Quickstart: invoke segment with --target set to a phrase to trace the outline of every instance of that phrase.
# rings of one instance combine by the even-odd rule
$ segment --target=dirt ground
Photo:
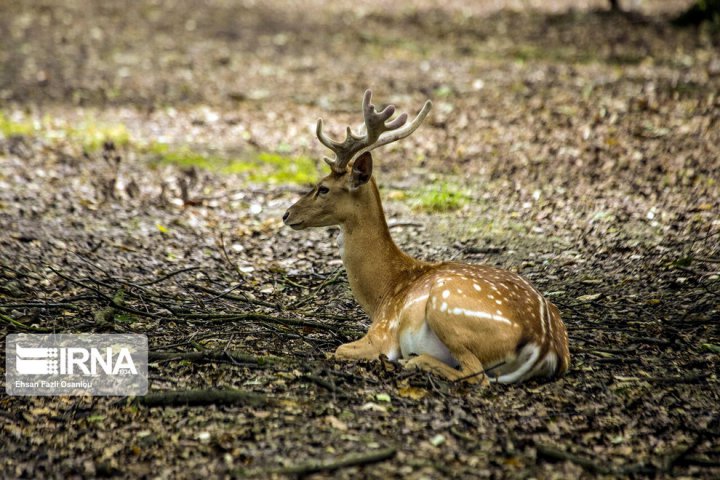
[[[163,478],[308,476],[312,478],[718,478],[720,474],[720,216],[720,36],[708,28],[677,30],[667,20],[689,4],[685,1],[626,1],[632,14],[607,13],[605,2],[477,1],[256,1],[86,2],[77,0],[5,1],[0,7],[0,332],[142,333],[148,335],[151,352],[178,352],[178,356],[155,356],[150,368],[150,392],[198,389],[237,389],[258,394],[245,403],[148,407],[132,399],[96,397],[0,397],[0,470],[6,478],[142,477]],[[394,238],[401,247],[419,258],[491,264],[521,272],[558,305],[569,332],[572,364],[567,376],[555,382],[478,388],[455,384],[387,362],[343,363],[326,358],[340,343],[360,337],[370,323],[350,294],[332,229],[296,232],[282,226],[281,214],[324,168],[313,122],[322,115],[332,135],[359,121],[361,93],[370,86],[378,103],[392,103],[414,115],[427,97],[435,102],[429,120],[411,137],[376,154],[376,173]]]

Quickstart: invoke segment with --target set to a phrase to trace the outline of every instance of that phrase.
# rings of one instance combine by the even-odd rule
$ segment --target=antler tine
[[[407,119],[407,114],[404,113],[396,119],[386,125],[389,127],[396,122],[400,122],[395,128],[389,129],[387,135],[381,135],[377,141],[365,147],[357,153],[360,154],[367,152],[396,141],[406,137],[413,133],[422,123],[432,108],[432,102],[427,100],[418,114],[410,123],[401,128],[398,128],[403,125]]]
[[[323,131],[323,121],[320,117],[317,122],[316,130],[316,134],[319,140],[328,148],[334,151],[340,144],[334,141],[325,135]]]
[[[389,118],[395,113],[396,109],[394,105],[389,105],[379,112],[375,112],[375,106],[370,103],[372,96],[371,90],[366,90],[363,101],[363,111],[365,124],[367,132],[367,147],[376,142],[382,133],[391,130],[396,129],[403,125],[408,115],[403,114],[393,121],[386,123]]]
[[[366,132],[366,135],[356,135],[348,125],[345,140],[341,142],[335,141],[323,133],[323,119],[318,119],[316,130],[317,137],[323,144],[335,153],[335,159],[324,157],[325,161],[335,173],[344,173],[348,163],[359,153],[371,150],[378,147],[405,137],[414,131],[424,119],[431,107],[431,102],[427,101],[419,114],[411,123],[402,128],[409,117],[405,112],[392,121],[388,121],[394,114],[396,110],[394,105],[389,105],[377,113],[375,106],[371,103],[372,95],[371,90],[366,90],[363,99],[362,106]],[[382,135],[390,132],[395,132],[383,137]]]
[[[317,137],[323,144],[335,153],[335,160],[328,157],[323,157],[324,161],[337,173],[344,173],[347,165],[354,155],[358,151],[367,145],[367,136],[357,135],[353,132],[349,125],[346,130],[346,137],[344,141],[340,142],[330,139],[323,131],[323,123],[322,119],[318,119],[316,130]]]

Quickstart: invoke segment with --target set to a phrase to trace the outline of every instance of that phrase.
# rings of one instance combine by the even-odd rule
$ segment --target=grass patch
[[[0,111],[0,133],[2,133],[4,137],[23,136],[27,136],[32,135],[35,131],[35,125],[31,122],[25,120],[21,121],[17,121],[10,118],[4,112]]]
[[[187,147],[172,148],[166,144],[153,143],[144,148],[145,153],[152,155],[157,163],[173,164],[183,168],[195,167],[227,174],[245,174],[250,181],[261,183],[281,184],[286,183],[305,184],[317,181],[318,173],[315,161],[305,156],[289,156],[271,152],[249,153],[239,157],[233,157],[209,153],[200,152]]]
[[[467,190],[457,185],[449,183],[441,183],[429,186],[410,193],[407,197],[415,209],[433,212],[444,212],[457,210],[469,203],[472,198]]]
[[[98,123],[91,120],[81,122],[77,127],[69,126],[65,128],[65,133],[66,137],[81,144],[83,148],[86,152],[95,152],[101,149],[105,142],[112,142],[117,147],[128,146],[131,142],[130,134],[124,124],[119,124],[111,125]]]
[[[82,145],[83,151],[92,152],[100,150],[105,142],[110,141],[117,146],[125,146],[131,143],[130,134],[124,124],[103,124],[88,118],[75,125],[69,125],[47,116],[43,117],[42,120],[13,119],[4,112],[0,111],[0,132],[4,137],[23,136],[33,136],[45,141],[54,142],[66,141]]]
[[[90,153],[101,151],[105,142],[112,142],[117,147],[133,147],[140,153],[148,156],[156,163],[173,164],[184,168],[195,167],[226,174],[244,174],[251,182],[278,184],[288,183],[305,184],[315,182],[318,177],[318,169],[315,161],[305,156],[292,156],[269,152],[250,152],[235,156],[195,150],[188,146],[174,147],[164,143],[152,142],[145,144],[133,140],[125,124],[106,124],[87,119],[72,125],[47,116],[40,120],[16,119],[0,110],[0,132],[4,137],[23,136],[31,136],[50,143],[66,142],[81,145],[84,151]]]

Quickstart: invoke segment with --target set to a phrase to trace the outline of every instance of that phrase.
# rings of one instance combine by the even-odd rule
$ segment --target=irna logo
[[[148,387],[148,341],[146,335],[136,334],[11,334],[6,337],[5,374],[5,388],[8,395],[41,396],[62,395],[88,395],[118,396],[145,395]]]
[[[120,348],[117,355],[113,355],[113,348],[108,346],[104,349],[79,347],[23,347],[18,344],[16,348],[16,370],[18,375],[46,375],[50,374],[71,375],[95,375],[99,374],[112,375],[120,375],[137,374],[137,370],[128,348]]]

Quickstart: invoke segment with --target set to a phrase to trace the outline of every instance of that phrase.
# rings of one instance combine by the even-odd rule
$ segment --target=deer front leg
[[[376,360],[380,355],[382,353],[378,347],[374,345],[367,335],[366,336],[356,341],[341,345],[335,351],[334,356],[337,359],[352,360]]]

